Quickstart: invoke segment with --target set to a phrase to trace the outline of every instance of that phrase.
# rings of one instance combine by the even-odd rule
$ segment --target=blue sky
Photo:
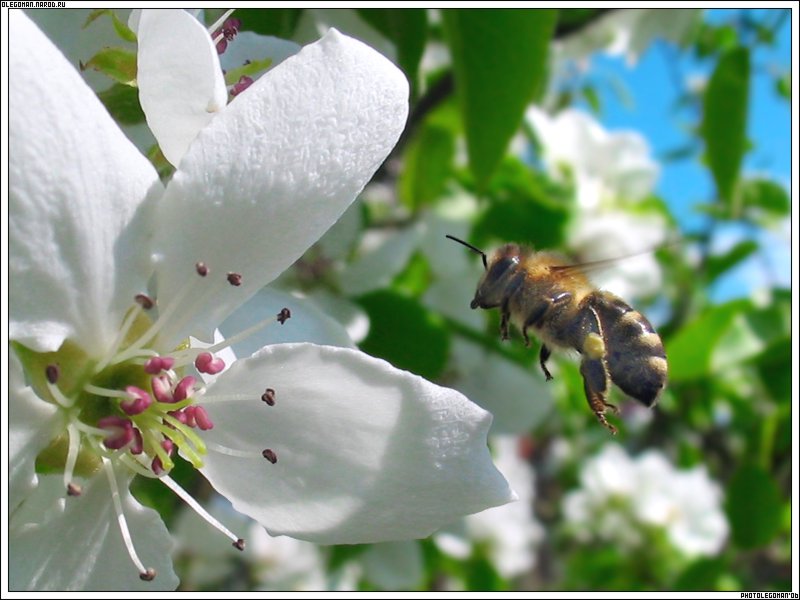
[[[634,66],[627,64],[624,58],[598,55],[593,58],[592,67],[599,81],[609,79],[620,81],[627,90],[626,99],[613,91],[613,85],[603,85],[598,90],[602,103],[601,121],[607,129],[635,129],[647,138],[663,168],[656,192],[667,201],[684,232],[703,228],[705,218],[693,208],[695,204],[714,200],[714,187],[710,172],[700,164],[697,156],[675,161],[661,160],[665,154],[685,145],[691,137],[691,128],[698,124],[699,116],[688,109],[676,110],[680,81],[709,78],[714,66],[714,60],[701,61],[667,43],[658,41],[651,45]],[[745,158],[744,173],[765,175],[789,187],[791,176],[791,113],[789,103],[775,92],[773,74],[791,69],[791,19],[783,21],[774,49],[760,46],[751,58],[751,82],[748,133],[755,146]],[[770,275],[789,285],[789,246],[777,243],[768,234],[764,256],[755,257],[730,274],[713,292],[714,299],[719,301],[749,293],[753,288],[767,283],[763,265],[775,272]],[[730,245],[743,236],[753,234],[737,226],[721,228],[720,246]],[[742,11],[726,10],[710,10],[704,18],[716,23],[728,21]],[[756,16],[763,15],[766,10],[756,10]]]

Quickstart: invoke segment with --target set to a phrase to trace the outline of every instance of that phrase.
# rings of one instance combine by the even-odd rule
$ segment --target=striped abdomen
[[[652,406],[665,386],[667,377],[667,363],[662,341],[649,322],[644,316],[615,295],[604,291],[595,291],[584,299],[597,315],[606,352],[606,361],[610,377],[615,384],[627,394],[648,406]]]

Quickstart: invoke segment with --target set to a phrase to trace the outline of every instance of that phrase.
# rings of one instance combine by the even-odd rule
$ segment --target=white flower
[[[663,216],[653,211],[630,211],[632,207],[652,193],[659,173],[658,165],[651,157],[648,142],[635,131],[608,132],[589,114],[573,109],[567,109],[552,117],[535,107],[528,109],[527,117],[533,125],[543,148],[543,159],[550,176],[564,180],[566,175],[574,182],[578,211],[571,224],[568,236],[571,250],[585,262],[626,258],[614,264],[613,269],[606,269],[596,283],[623,298],[654,293],[661,284],[661,269],[650,252],[665,242],[667,226]]]
[[[562,59],[585,59],[596,50],[603,50],[608,54],[614,56],[624,55],[629,65],[634,64],[654,40],[658,38],[672,41],[678,43],[682,42],[702,12],[697,9],[666,10],[662,9],[620,9],[603,16],[576,33],[556,42],[554,48],[556,55]]]
[[[525,116],[532,124],[543,147],[544,161],[550,175],[558,179],[563,179],[565,166],[573,177],[579,206],[583,209],[595,209],[605,205],[620,205],[641,200],[652,192],[659,173],[658,164],[650,158],[650,150],[646,140],[636,131],[608,132],[588,114],[576,109],[566,109],[552,117],[536,107],[530,107]]]
[[[595,538],[606,541],[613,541],[631,549],[639,548],[647,538],[643,528],[650,527],[663,528],[672,545],[689,557],[701,555],[710,556],[720,552],[728,533],[728,525],[721,507],[722,492],[718,485],[710,479],[704,465],[687,470],[677,470],[657,451],[649,451],[632,460],[618,445],[606,445],[599,454],[584,464],[580,474],[581,488],[570,492],[564,499],[564,515],[579,539],[585,542]]]
[[[150,164],[128,141],[72,67],[21,10],[10,13],[10,135],[9,254],[10,258],[9,491],[11,516],[9,584],[12,589],[169,589],[178,584],[169,560],[170,537],[157,513],[140,505],[127,490],[133,476],[155,476],[240,546],[237,535],[220,525],[168,476],[177,451],[239,509],[272,532],[333,544],[424,537],[447,520],[509,501],[514,496],[492,463],[485,444],[491,417],[462,396],[351,349],[301,343],[275,344],[237,361],[204,387],[190,373],[215,374],[221,366],[212,354],[239,343],[252,329],[233,334],[203,357],[187,340],[209,341],[224,319],[291,264],[342,214],[393,146],[406,120],[408,87],[400,72],[370,48],[334,31],[266,74],[198,130],[165,188]],[[182,41],[171,37],[154,39],[146,29],[174,13],[144,13],[137,31],[167,52]],[[160,78],[163,85],[178,85],[186,74]]]

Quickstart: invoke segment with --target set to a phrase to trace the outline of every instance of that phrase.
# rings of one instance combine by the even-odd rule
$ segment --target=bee
[[[553,378],[546,365],[551,353],[551,348],[574,349],[581,355],[580,371],[588,404],[600,422],[614,434],[618,431],[606,418],[606,412],[619,413],[617,407],[607,401],[611,381],[628,395],[649,407],[654,405],[666,384],[667,362],[662,340],[646,318],[616,295],[593,286],[583,272],[585,268],[606,263],[569,264],[563,257],[555,253],[534,250],[512,243],[503,245],[488,258],[484,252],[463,240],[447,235],[451,239],[481,255],[485,270],[469,307],[487,309],[499,307],[501,315],[500,332],[502,340],[508,339],[509,323],[513,323],[522,333],[526,346],[530,345],[529,332],[533,332],[542,342],[538,360],[547,381]]]

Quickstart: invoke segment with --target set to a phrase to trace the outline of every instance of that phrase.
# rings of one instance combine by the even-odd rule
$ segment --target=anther
[[[266,449],[262,451],[262,456],[272,464],[275,464],[277,461],[277,456],[275,452],[270,449]]]
[[[234,542],[233,541],[232,546],[237,549],[241,551],[243,551],[245,547],[245,541],[243,538],[239,538]]]
[[[231,96],[235,97],[240,94],[253,84],[254,80],[248,76],[242,75],[238,81],[231,87],[230,92]]]
[[[143,309],[148,310],[152,309],[155,304],[154,300],[145,294],[140,294],[135,295],[135,302],[139,304]]]
[[[201,262],[197,262],[195,266],[197,274],[202,277],[206,277],[209,273],[209,269],[208,268],[204,262],[200,261]]]
[[[137,455],[142,453],[144,448],[143,442],[143,438],[141,432],[138,428],[134,427],[133,430],[133,441],[130,447],[130,451],[132,455]]]
[[[278,314],[277,317],[278,322],[282,325],[283,324],[291,317],[291,311],[287,308],[283,307],[281,310]]]
[[[134,437],[132,421],[118,416],[111,415],[100,419],[97,424],[99,428],[107,430],[108,434],[103,443],[108,449],[115,450],[122,448],[132,442]]]
[[[276,402],[275,397],[275,390],[271,388],[267,388],[261,397],[261,400],[270,406],[274,406]]]
[[[45,371],[47,381],[51,384],[55,384],[58,380],[60,375],[60,371],[59,367],[55,364],[51,364],[46,366]]]
[[[159,403],[174,403],[175,400],[172,394],[171,386],[169,378],[165,375],[162,375],[151,378],[151,388],[154,396]]]
[[[212,429],[214,425],[207,412],[203,407],[199,406],[194,406],[193,417],[196,424],[199,429],[204,430],[208,430]]]
[[[171,357],[154,356],[146,360],[144,366],[144,370],[149,374],[157,375],[162,371],[168,370],[172,368],[175,362],[175,359]]]
[[[120,407],[127,415],[132,416],[140,414],[146,410],[152,403],[152,399],[148,393],[144,390],[135,386],[128,386],[124,389],[131,399],[127,400],[120,401]]]
[[[233,286],[237,287],[241,285],[242,279],[242,275],[238,273],[230,272],[227,275],[227,281]]]
[[[73,497],[77,497],[81,495],[82,491],[82,487],[79,485],[71,482],[67,486],[67,495]]]
[[[141,572],[139,576],[141,580],[146,581],[151,581],[155,579],[156,575],[156,571],[153,568],[149,568],[142,572]]]
[[[203,352],[198,355],[195,360],[195,366],[199,372],[213,375],[222,371],[225,367],[225,361],[215,356],[208,352]]]
[[[175,402],[179,402],[191,396],[196,379],[192,376],[184,376],[175,387],[174,395],[173,396]]]

